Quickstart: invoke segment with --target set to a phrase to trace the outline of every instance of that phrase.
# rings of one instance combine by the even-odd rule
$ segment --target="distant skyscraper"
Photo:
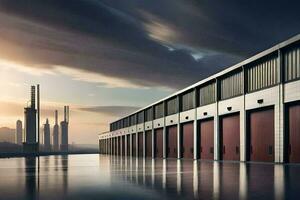
[[[22,122],[21,120],[17,120],[16,125],[15,139],[15,143],[21,145],[22,143],[22,132],[23,134],[22,126]]]
[[[68,131],[69,115],[69,106],[64,106],[64,121],[61,122],[61,145],[60,147],[61,151],[68,151]]]
[[[45,151],[50,151],[51,147],[50,140],[50,127],[48,119],[47,119],[45,124],[44,125],[44,147]]]
[[[40,101],[39,94],[39,85],[37,85],[37,94],[36,96],[35,90],[35,86],[31,86],[31,105],[26,107],[24,110],[24,124],[25,128],[24,132],[23,151],[29,153],[35,153],[38,151],[39,145],[39,128],[36,127],[39,127],[39,99]],[[36,108],[36,104],[37,102],[37,106]]]
[[[58,112],[56,109],[55,114],[55,124],[53,128],[53,149],[54,151],[58,151],[59,149],[59,132],[58,117]]]

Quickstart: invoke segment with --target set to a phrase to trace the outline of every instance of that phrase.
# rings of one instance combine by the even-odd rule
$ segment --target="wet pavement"
[[[255,163],[180,160],[174,159],[149,159],[127,158],[94,154],[90,155],[48,156],[37,158],[22,158],[0,159],[0,199],[76,199],[180,199],[299,199],[300,194],[300,165],[295,164],[285,165],[277,164]]]

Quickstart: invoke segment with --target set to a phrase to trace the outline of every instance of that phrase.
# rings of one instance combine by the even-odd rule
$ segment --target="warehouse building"
[[[184,158],[214,160],[255,161],[266,162],[300,162],[300,34],[294,37],[224,70],[215,74],[142,109],[111,123],[109,132],[99,134],[100,153],[127,156],[158,158]]]

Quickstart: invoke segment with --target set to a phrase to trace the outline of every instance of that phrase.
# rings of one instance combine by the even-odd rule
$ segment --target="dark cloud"
[[[66,1],[58,0],[0,0],[0,39],[1,45],[0,54],[2,58],[9,59],[24,63],[33,67],[50,67],[54,65],[60,65],[102,74],[108,76],[127,80],[142,86],[164,86],[172,88],[180,88],[199,80],[221,69],[300,32],[300,17],[298,13],[299,3],[277,1],[226,1],[216,3],[212,1],[178,0],[165,0],[149,1],[131,0],[127,1],[121,0],[70,0]]]
[[[95,106],[93,107],[87,107],[79,108],[79,110],[90,112],[93,112],[105,114],[112,116],[120,116],[127,115],[139,109],[141,107],[127,106]]]

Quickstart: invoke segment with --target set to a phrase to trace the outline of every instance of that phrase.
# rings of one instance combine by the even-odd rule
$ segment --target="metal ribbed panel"
[[[173,98],[167,101],[167,115],[171,115],[177,113],[178,111],[178,104],[176,96],[175,98]]]
[[[145,122],[144,121],[144,111],[142,111],[138,113],[138,118],[137,121],[138,119],[138,124],[141,123]]]
[[[191,109],[195,107],[195,92],[194,90],[192,91],[182,95],[182,100],[181,111],[185,111]]]
[[[220,90],[221,88],[220,95],[221,95],[220,97],[221,99],[225,99],[243,94],[243,72],[241,71],[223,79],[220,82]]]
[[[163,103],[161,103],[159,104],[154,106],[155,119],[156,119],[160,118],[164,116],[164,110]]]
[[[152,108],[149,108],[145,110],[145,120],[146,122],[149,121],[153,120],[153,113],[152,115],[153,111],[152,113]]]
[[[131,117],[130,115],[130,126],[132,126],[136,124],[136,115],[132,115]]]
[[[285,77],[285,81],[289,81],[294,80],[300,78],[300,47],[297,46],[297,47],[290,48],[290,49],[284,52],[283,56],[283,60]]]
[[[199,105],[201,106],[206,105],[212,103],[214,103],[216,100],[215,92],[216,84],[214,83],[212,83],[208,85],[200,88],[199,91]]]
[[[280,82],[280,78],[279,67],[277,63],[277,56],[273,56],[270,58],[268,58],[249,66],[247,70],[248,88],[248,92],[250,92],[254,91],[275,85]]]

